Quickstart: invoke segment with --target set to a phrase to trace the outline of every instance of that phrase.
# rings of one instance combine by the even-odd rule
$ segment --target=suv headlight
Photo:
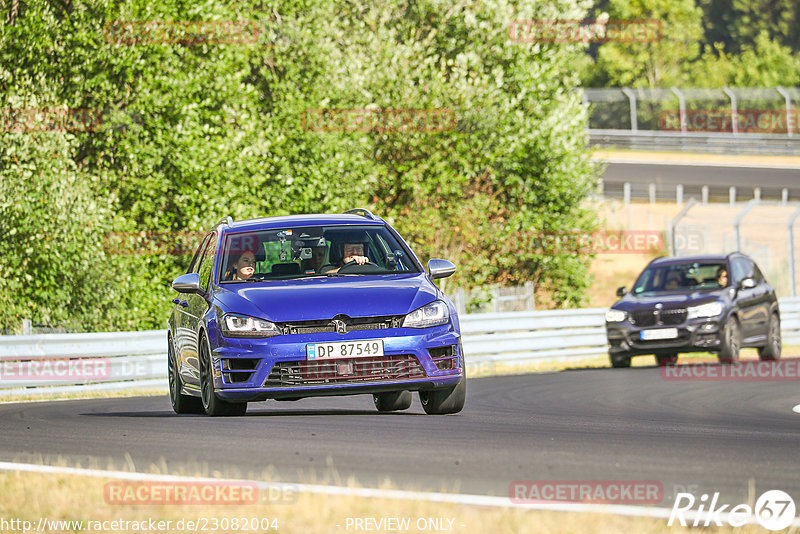
[[[719,302],[711,302],[703,305],[687,308],[687,319],[710,317],[715,317],[721,314],[723,310],[723,305]]]
[[[610,309],[605,313],[605,318],[606,322],[620,322],[624,321],[627,317],[627,313],[625,311]]]
[[[406,315],[402,327],[417,328],[423,328],[447,324],[450,319],[449,311],[446,304],[442,301],[437,300],[419,308]]]
[[[222,326],[222,332],[225,337],[256,337],[261,338],[279,335],[282,333],[279,327],[273,323],[265,320],[243,315],[231,314],[226,314],[223,319]]]

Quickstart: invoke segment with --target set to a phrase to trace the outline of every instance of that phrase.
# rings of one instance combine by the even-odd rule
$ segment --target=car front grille
[[[372,317],[352,318],[343,315],[339,315],[329,320],[318,320],[289,322],[279,324],[284,334],[309,334],[335,332],[342,334],[353,331],[383,329],[400,327],[404,319],[404,316],[380,316]]]
[[[678,308],[676,309],[668,309],[638,311],[632,312],[631,323],[637,326],[644,327],[658,325],[676,325],[681,324],[686,320],[687,312],[685,308]]]
[[[273,387],[336,383],[355,383],[422,378],[426,376],[425,372],[415,355],[403,355],[381,356],[362,358],[338,359],[327,360],[278,362],[273,367],[264,383],[264,387]]]

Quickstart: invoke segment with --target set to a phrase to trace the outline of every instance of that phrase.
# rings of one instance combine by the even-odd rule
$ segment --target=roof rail
[[[376,221],[377,217],[373,215],[370,211],[365,208],[355,208],[343,212],[346,214],[350,214],[359,215]]]
[[[230,226],[233,224],[233,220],[231,216],[227,216],[220,220],[218,224],[225,224],[229,226]]]

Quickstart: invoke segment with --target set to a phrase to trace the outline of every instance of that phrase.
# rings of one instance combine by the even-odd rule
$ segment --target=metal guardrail
[[[133,332],[72,334],[50,334],[27,336],[0,336],[0,395],[18,396],[54,393],[96,391],[156,386],[166,387],[166,330]],[[606,307],[562,310],[474,314],[460,316],[463,341],[468,372],[492,367],[496,364],[517,365],[546,360],[565,360],[607,353],[604,317]],[[43,366],[67,360],[87,364],[90,371],[101,369],[99,376],[65,380],[20,378],[3,373],[10,361],[37,366],[36,371],[54,370]],[[800,345],[800,297],[780,299],[783,341],[785,345]]]
[[[728,154],[793,155],[800,153],[800,136],[790,137],[778,134],[756,134],[744,133],[740,134],[684,132],[670,132],[646,130],[589,129],[590,145],[596,147],[657,151],[681,151]]]

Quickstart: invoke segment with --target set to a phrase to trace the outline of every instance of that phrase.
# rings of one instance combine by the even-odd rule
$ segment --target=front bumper
[[[606,328],[610,354],[640,355],[645,354],[666,354],[680,352],[719,352],[722,327],[718,317],[713,318],[701,318],[688,320],[678,325],[663,325],[643,327],[634,326],[628,321],[617,323],[607,323]],[[672,339],[648,340],[641,339],[641,331],[663,329],[665,328],[677,328],[678,336]]]
[[[329,333],[283,335],[265,339],[218,337],[217,347],[212,349],[216,396],[227,400],[254,401],[270,399],[294,399],[313,396],[348,395],[405,390],[430,390],[455,386],[464,376],[463,353],[460,343],[460,335],[449,325],[424,329],[394,328],[379,330],[352,331],[345,334]],[[313,343],[349,341],[383,339],[384,357],[349,358],[309,361],[306,355],[306,344]]]

